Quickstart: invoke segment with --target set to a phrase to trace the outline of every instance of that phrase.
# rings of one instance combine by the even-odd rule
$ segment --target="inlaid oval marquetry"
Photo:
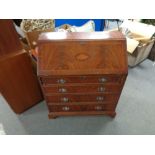
[[[89,55],[85,53],[80,53],[75,56],[77,60],[82,61],[87,60],[89,57]]]

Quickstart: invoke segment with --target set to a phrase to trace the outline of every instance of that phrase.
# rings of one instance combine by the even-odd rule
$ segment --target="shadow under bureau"
[[[115,110],[122,90],[124,84],[127,76],[128,69],[127,65],[126,46],[126,40],[123,35],[119,32],[93,32],[89,33],[85,32],[65,33],[52,32],[50,33],[44,33],[40,35],[38,43],[38,75],[42,89],[49,111],[49,118],[54,118],[58,116],[77,115],[108,115],[114,117],[116,114]]]

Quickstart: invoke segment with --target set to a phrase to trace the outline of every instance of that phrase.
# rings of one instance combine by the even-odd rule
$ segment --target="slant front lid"
[[[124,37],[121,33],[117,32],[100,32],[84,33],[86,32],[80,33],[70,33],[53,32],[49,33],[45,33],[40,36],[38,44],[39,45],[38,52],[38,75],[78,75],[91,74],[89,75],[98,74],[114,74],[127,73],[127,69],[126,46],[126,41]]]

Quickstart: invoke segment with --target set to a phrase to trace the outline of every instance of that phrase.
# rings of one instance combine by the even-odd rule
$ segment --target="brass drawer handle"
[[[101,77],[103,78],[99,78],[99,82],[102,83],[106,82],[107,80],[108,79]]]
[[[71,109],[67,106],[61,108],[63,109],[61,110],[65,111],[69,111]]]
[[[62,79],[58,79],[57,82],[58,83],[62,84],[66,83],[66,80]]]
[[[102,96],[97,96],[96,100],[99,101],[103,101],[104,99],[104,97]]]
[[[66,93],[67,91],[67,89],[63,88],[59,88],[58,91],[60,93]]]
[[[66,97],[64,97],[60,99],[62,100],[60,101],[64,102],[68,102],[70,100]]]
[[[95,110],[102,110],[102,106],[95,106]]]
[[[102,87],[102,86],[98,88],[99,93],[100,92],[104,92],[105,91],[105,87]]]

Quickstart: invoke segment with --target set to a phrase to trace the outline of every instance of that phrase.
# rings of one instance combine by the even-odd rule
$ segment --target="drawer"
[[[118,100],[119,96],[119,94],[107,94],[99,93],[93,94],[95,93],[91,93],[89,94],[64,94],[60,95],[62,94],[58,95],[60,94],[50,95],[46,95],[46,99],[48,103],[52,103],[59,102],[63,103],[74,102],[106,102],[104,101],[112,102],[116,102]]]
[[[118,84],[91,84],[75,85],[72,84],[68,85],[54,85],[56,86],[50,85],[43,85],[43,89],[46,95],[47,94],[58,93],[62,94],[67,93],[89,93],[93,92],[95,93],[100,92],[98,93],[102,92],[105,93],[103,92],[115,93],[119,93],[121,90],[122,86]]]
[[[95,76],[70,76],[54,77],[42,77],[40,78],[42,83],[45,84],[64,84],[68,83],[66,84],[71,83],[105,83],[109,82],[114,83],[120,83],[121,81],[121,75],[97,75]]]
[[[67,112],[82,111],[100,111],[113,110],[115,109],[115,105],[113,104],[108,104],[104,105],[100,104],[91,105],[87,104],[89,105],[52,105],[48,106],[50,112]]]

